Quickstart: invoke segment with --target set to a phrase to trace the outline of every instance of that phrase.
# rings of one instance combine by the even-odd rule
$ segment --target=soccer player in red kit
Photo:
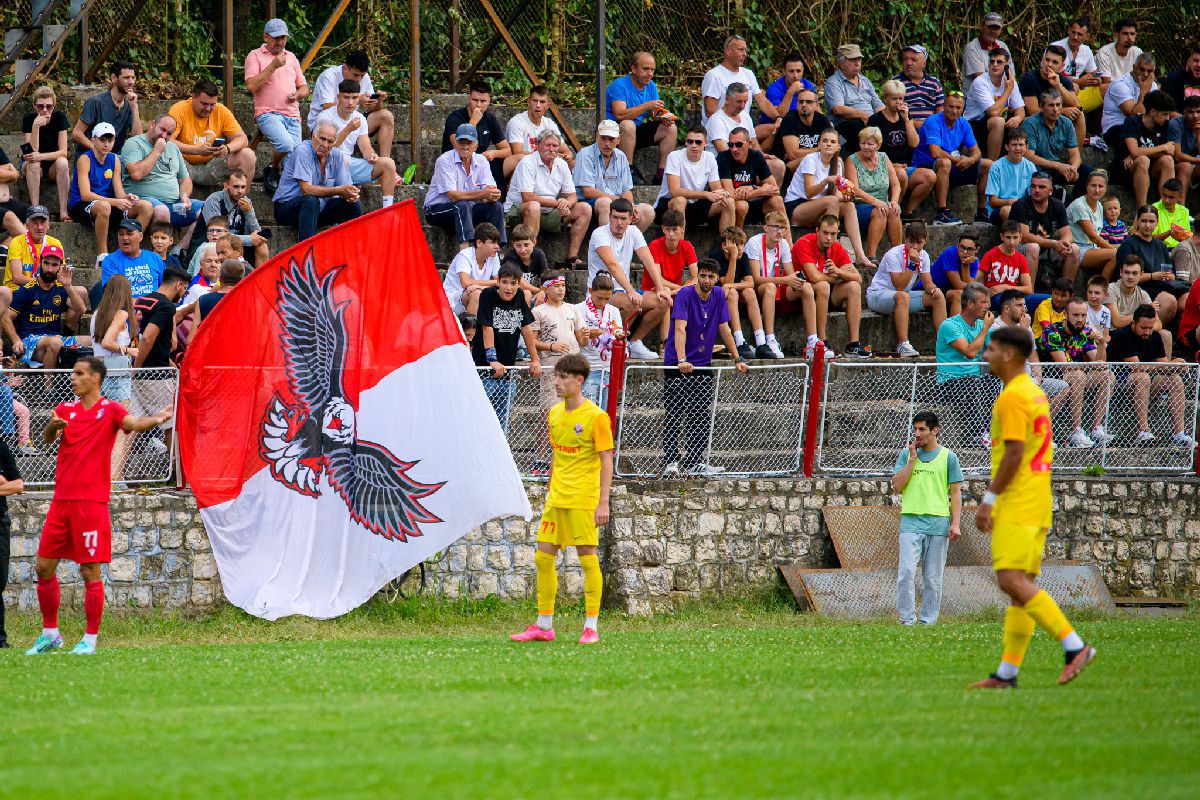
[[[43,619],[43,632],[25,655],[35,655],[51,652],[64,644],[57,626],[61,592],[56,574],[57,562],[64,557],[78,563],[85,585],[86,634],[70,653],[80,655],[93,655],[105,600],[100,565],[111,561],[111,523],[109,513],[111,456],[118,431],[141,433],[164,423],[173,415],[170,407],[153,416],[132,417],[121,404],[102,398],[100,388],[107,371],[103,360],[93,357],[78,360],[71,374],[72,391],[78,400],[57,405],[42,434],[47,445],[62,434],[57,460],[53,497],[43,529],[36,560],[37,596]]]

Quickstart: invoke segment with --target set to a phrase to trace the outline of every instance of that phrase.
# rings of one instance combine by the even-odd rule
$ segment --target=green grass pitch
[[[202,619],[109,616],[95,658],[21,656],[41,624],[33,615],[9,619],[14,648],[0,652],[0,691],[5,708],[0,745],[0,798],[210,798],[221,797],[598,798],[1195,798],[1200,784],[1200,612],[1173,619],[1077,617],[1079,630],[1100,649],[1098,661],[1067,688],[1054,684],[1063,660],[1059,646],[1038,634],[1015,692],[969,692],[963,687],[994,669],[999,653],[999,615],[908,630],[892,623],[837,623],[797,613],[775,596],[696,607],[650,619],[603,615],[599,647],[577,646],[580,608],[560,609],[557,643],[516,645],[506,639],[529,619],[530,605],[416,600],[389,605],[380,601],[332,623],[293,619],[269,625],[228,608]],[[67,649],[79,638],[82,619],[64,618]]]

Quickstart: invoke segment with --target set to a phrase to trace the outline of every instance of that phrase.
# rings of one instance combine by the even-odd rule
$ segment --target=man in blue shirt
[[[998,227],[1008,219],[1011,208],[1020,199],[1028,195],[1031,178],[1039,170],[1025,155],[1027,148],[1027,136],[1023,128],[1006,129],[1004,143],[1006,154],[1004,158],[994,162],[988,173],[985,191],[992,224]]]
[[[697,282],[683,287],[674,298],[671,314],[672,323],[664,347],[664,365],[669,368],[664,373],[663,398],[665,412],[663,420],[664,476],[679,476],[681,469],[695,476],[715,475],[725,471],[704,462],[709,435],[710,408],[713,398],[714,382],[711,370],[712,350],[719,335],[729,353],[737,353],[737,348],[730,329],[730,316],[723,289],[716,285],[722,270],[714,259],[699,260],[697,267]],[[686,429],[687,453],[682,462],[679,445],[681,424]],[[739,355],[736,359],[736,370],[743,373],[749,371],[745,360]]]
[[[931,266],[930,275],[933,282],[945,294],[950,315],[960,314],[962,293],[967,284],[977,280],[979,265],[979,236],[967,228],[959,236],[958,245],[945,248]],[[919,278],[913,290],[923,289],[923,280]]]
[[[988,289],[980,283],[971,282],[962,291],[962,313],[946,319],[938,329],[936,342],[937,382],[941,402],[952,407],[963,441],[969,442],[971,446],[990,446],[987,436],[987,424],[991,408],[1000,387],[990,375],[980,374],[981,355],[987,343],[994,320],[990,307],[991,301]]]
[[[119,223],[117,233],[118,251],[107,255],[102,262],[100,284],[102,288],[112,276],[118,274],[124,275],[130,282],[133,295],[136,299],[154,292],[160,284],[165,267],[162,257],[153,252],[141,249],[143,237],[141,224],[133,219],[125,219]],[[98,295],[94,300],[98,303]]]
[[[911,166],[914,170],[909,183],[909,198],[904,210],[905,216],[912,216],[917,206],[934,190],[936,194],[937,211],[934,224],[953,225],[963,222],[950,212],[949,195],[951,188],[967,185],[977,185],[977,209],[975,217],[976,222],[988,222],[988,216],[985,207],[985,190],[988,172],[992,162],[983,158],[968,121],[962,117],[965,101],[962,92],[953,90],[946,93],[943,111],[929,116],[919,132],[919,143],[913,154]]]
[[[659,97],[657,86],[653,79],[656,65],[653,55],[644,51],[635,53],[630,73],[614,80],[606,88],[606,118],[619,124],[620,148],[629,164],[633,165],[635,151],[642,148],[659,147],[659,162],[653,183],[661,183],[667,156],[678,144],[676,117],[667,110]]]
[[[311,140],[301,143],[285,162],[278,188],[273,197],[276,223],[297,226],[298,240],[303,241],[315,235],[319,225],[337,224],[361,216],[363,212],[359,197],[359,188],[353,183],[346,160],[334,147],[338,131],[332,122],[320,121],[313,130]]]
[[[579,197],[593,208],[598,227],[608,224],[611,202],[622,197],[630,201],[633,208],[633,224],[644,233],[655,219],[654,209],[648,203],[637,203],[632,191],[633,180],[629,162],[625,154],[619,147],[625,136],[618,124],[611,120],[603,120],[597,127],[596,141],[592,145],[582,148],[576,158],[572,176]]]
[[[41,365],[45,370],[56,369],[59,352],[63,346],[91,346],[91,337],[63,336],[63,323],[68,311],[77,318],[87,309],[82,297],[72,290],[72,277],[70,268],[63,268],[64,255],[61,247],[48,243],[42,251],[38,270],[34,279],[14,293],[12,303],[2,321],[4,331],[13,345],[14,354],[33,366]]]
[[[766,98],[776,107],[780,117],[798,109],[798,94],[804,90],[816,92],[816,86],[804,76],[805,68],[804,62],[800,54],[793,52],[783,57],[782,74],[765,89]],[[765,114],[760,114],[759,124],[769,124],[774,122]]]

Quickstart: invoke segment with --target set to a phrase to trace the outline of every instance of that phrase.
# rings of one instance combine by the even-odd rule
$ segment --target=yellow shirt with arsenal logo
[[[593,510],[598,506],[600,497],[600,453],[614,448],[610,420],[606,412],[589,400],[585,400],[577,409],[568,412],[564,401],[558,403],[550,410],[548,418],[550,439],[553,451],[553,465],[546,507]]]
[[[8,257],[4,277],[4,285],[15,292],[22,284],[18,284],[13,278],[14,261],[19,263],[24,271],[30,273],[36,278],[36,270],[33,265],[39,260],[42,249],[48,244],[55,245],[62,248],[61,242],[55,237],[46,235],[43,242],[39,244],[34,243],[31,250],[29,236],[18,236],[11,239],[8,252]]]

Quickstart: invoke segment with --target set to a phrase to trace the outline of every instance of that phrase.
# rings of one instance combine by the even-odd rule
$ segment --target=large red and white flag
[[[296,614],[329,619],[359,606],[390,581],[489,519],[512,515],[530,518],[531,510],[508,446],[443,292],[412,201],[406,201],[322,233],[280,254],[253,272],[217,305],[192,338],[182,371],[177,425],[184,468],[198,502],[228,600],[254,615],[270,619]]]

